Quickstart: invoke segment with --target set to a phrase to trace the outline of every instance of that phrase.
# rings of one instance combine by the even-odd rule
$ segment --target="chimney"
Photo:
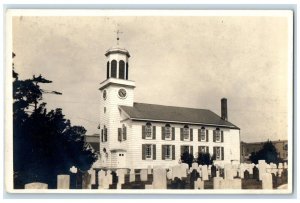
[[[227,99],[226,98],[222,98],[221,101],[221,117],[222,119],[227,121],[228,120],[227,107]]]

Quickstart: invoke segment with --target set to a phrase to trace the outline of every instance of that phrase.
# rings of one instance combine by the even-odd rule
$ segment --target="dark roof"
[[[99,142],[97,143],[92,142],[88,142],[89,145],[93,148],[95,152],[99,152],[100,150]]]
[[[134,103],[133,107],[127,106],[120,106],[121,109],[133,120],[156,121],[160,121],[174,123],[200,124],[206,125],[221,126],[239,129],[238,127],[231,123],[222,119],[222,118],[213,112],[209,110],[205,109],[200,109],[181,107],[168,106],[151,104],[139,103]]]

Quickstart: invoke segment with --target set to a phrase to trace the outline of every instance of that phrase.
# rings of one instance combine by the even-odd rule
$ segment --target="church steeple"
[[[105,55],[107,58],[107,79],[112,77],[113,78],[123,79],[128,80],[129,67],[129,63],[128,65],[130,55],[128,51],[125,49],[117,47],[115,47],[106,51]]]
[[[106,51],[105,55],[107,58],[107,79],[110,78],[116,78],[126,80],[128,80],[128,72],[129,72],[128,68],[129,68],[128,64],[129,60],[128,60],[130,56],[129,52],[125,49],[120,47],[119,44],[120,37],[119,34],[123,33],[119,30],[116,31],[117,46],[109,49],[109,50]]]

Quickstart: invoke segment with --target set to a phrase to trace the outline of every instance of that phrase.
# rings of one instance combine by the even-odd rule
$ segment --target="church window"
[[[165,145],[165,159],[171,159],[171,149],[172,151],[171,145]]]
[[[112,60],[111,65],[111,77],[116,78],[117,76],[117,61],[116,60]]]
[[[213,153],[217,161],[218,160],[224,160],[224,147],[213,147],[214,153]]]
[[[171,135],[171,128],[169,124],[166,124],[165,129],[165,137],[166,139],[170,139]]]
[[[206,135],[206,131],[204,127],[203,126],[200,130],[200,141],[205,141],[208,139],[205,137],[209,135]]]
[[[122,60],[120,60],[119,63],[119,79],[125,79],[125,62]]]
[[[145,155],[147,159],[151,159],[152,157],[152,145],[146,145],[145,150]]]
[[[152,128],[151,123],[148,122],[146,125],[145,130],[146,134],[146,138],[151,138],[152,136]]]
[[[223,133],[224,135],[223,130],[222,132],[219,128],[215,128],[217,129],[213,131],[213,138],[214,140],[212,141],[217,142],[224,142],[224,138]]]
[[[186,124],[183,129],[183,135],[185,140],[189,139],[189,128]]]

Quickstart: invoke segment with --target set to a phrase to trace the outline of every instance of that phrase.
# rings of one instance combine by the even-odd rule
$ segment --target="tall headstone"
[[[83,174],[82,183],[82,189],[91,189],[91,177],[90,173],[87,172]]]
[[[259,176],[259,180],[262,180],[263,175],[266,173],[267,164],[266,164],[265,160],[259,160],[258,163]]]
[[[58,175],[57,178],[57,189],[70,189],[70,176],[68,175]]]
[[[147,181],[148,179],[148,173],[147,169],[141,169],[140,173],[140,177],[141,181]]]
[[[202,174],[202,179],[203,181],[208,180],[209,180],[208,175],[208,170],[207,165],[203,165],[201,170]]]
[[[167,183],[166,174],[166,170],[162,168],[155,168],[153,171],[153,181],[152,186],[153,184],[153,189],[167,189]]]
[[[270,173],[266,173],[262,175],[262,189],[273,189],[272,175]]]
[[[149,165],[148,164],[147,171],[148,169],[148,174],[152,174],[152,167]]]
[[[135,182],[135,177],[136,173],[135,175],[135,170],[133,169],[130,170],[129,178],[129,182]]]
[[[99,183],[98,189],[105,189],[103,188],[104,184],[103,186],[104,182],[104,179],[106,175],[106,172],[104,170],[100,170],[98,173],[98,185]]]

